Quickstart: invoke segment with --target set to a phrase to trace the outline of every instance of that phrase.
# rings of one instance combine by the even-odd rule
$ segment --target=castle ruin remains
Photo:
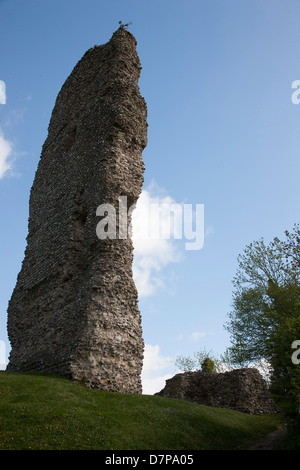
[[[257,369],[249,368],[234,369],[223,373],[214,373],[200,371],[202,370],[179,373],[167,380],[164,389],[154,395],[184,400],[207,406],[230,409],[249,414],[274,414],[280,411],[273,398],[269,390],[265,381]]]
[[[108,43],[88,50],[70,74],[57,97],[30,195],[28,234],[24,260],[8,308],[8,331],[11,347],[8,370],[53,372],[85,383],[90,387],[126,393],[142,393],[141,374],[144,348],[137,292],[132,273],[133,248],[130,236],[98,239],[96,227],[100,217],[95,214],[99,205],[110,204],[118,210],[119,197],[126,196],[129,207],[136,203],[142,189],[144,168],[142,152],[147,143],[147,106],[140,93],[138,83],[141,68],[134,36],[122,26],[113,35]],[[128,227],[130,227],[130,213],[126,213]]]

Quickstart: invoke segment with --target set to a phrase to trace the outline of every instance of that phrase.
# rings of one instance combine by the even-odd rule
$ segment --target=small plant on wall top
[[[119,24],[121,28],[128,30],[128,28],[132,23],[133,22],[125,23],[125,24],[121,21],[119,21]]]

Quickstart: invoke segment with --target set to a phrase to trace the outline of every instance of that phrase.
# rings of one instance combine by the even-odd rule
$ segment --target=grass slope
[[[254,416],[219,408],[208,407],[179,400],[147,395],[136,395],[113,393],[89,389],[78,383],[57,376],[25,373],[0,372],[0,449],[71,450],[99,449],[124,450],[148,450],[247,449],[253,441],[277,428],[281,416],[275,415]]]

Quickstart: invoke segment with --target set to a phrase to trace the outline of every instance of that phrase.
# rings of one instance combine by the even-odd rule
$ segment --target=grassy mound
[[[253,442],[277,428],[281,419],[279,415],[254,416],[219,408],[208,407],[179,400],[147,395],[135,395],[114,393],[88,389],[83,385],[57,376],[27,373],[13,373],[0,371],[0,450],[9,449],[60,450],[85,450],[89,449],[102,450],[195,450],[248,449]]]

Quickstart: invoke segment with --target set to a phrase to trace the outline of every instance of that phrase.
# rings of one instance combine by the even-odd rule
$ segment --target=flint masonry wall
[[[100,219],[95,215],[99,204],[108,203],[117,208],[119,196],[127,196],[129,207],[137,201],[142,188],[144,167],[141,153],[147,143],[147,109],[138,87],[141,66],[136,50],[136,42],[132,34],[120,27],[108,43],[88,50],[70,74],[57,97],[30,196],[28,237],[24,260],[8,308],[8,333],[12,348],[8,366],[9,370],[22,371],[31,370],[50,371],[85,381],[88,386],[129,393],[141,393],[141,373],[144,349],[136,288],[132,276],[133,249],[131,239],[98,239],[95,228]]]
[[[268,389],[266,384],[258,370],[253,368],[243,368],[217,374],[198,371],[180,373],[167,380],[164,388],[156,394],[160,396],[185,400],[208,406],[226,408],[245,413],[252,414],[274,414],[280,412],[274,401]]]

